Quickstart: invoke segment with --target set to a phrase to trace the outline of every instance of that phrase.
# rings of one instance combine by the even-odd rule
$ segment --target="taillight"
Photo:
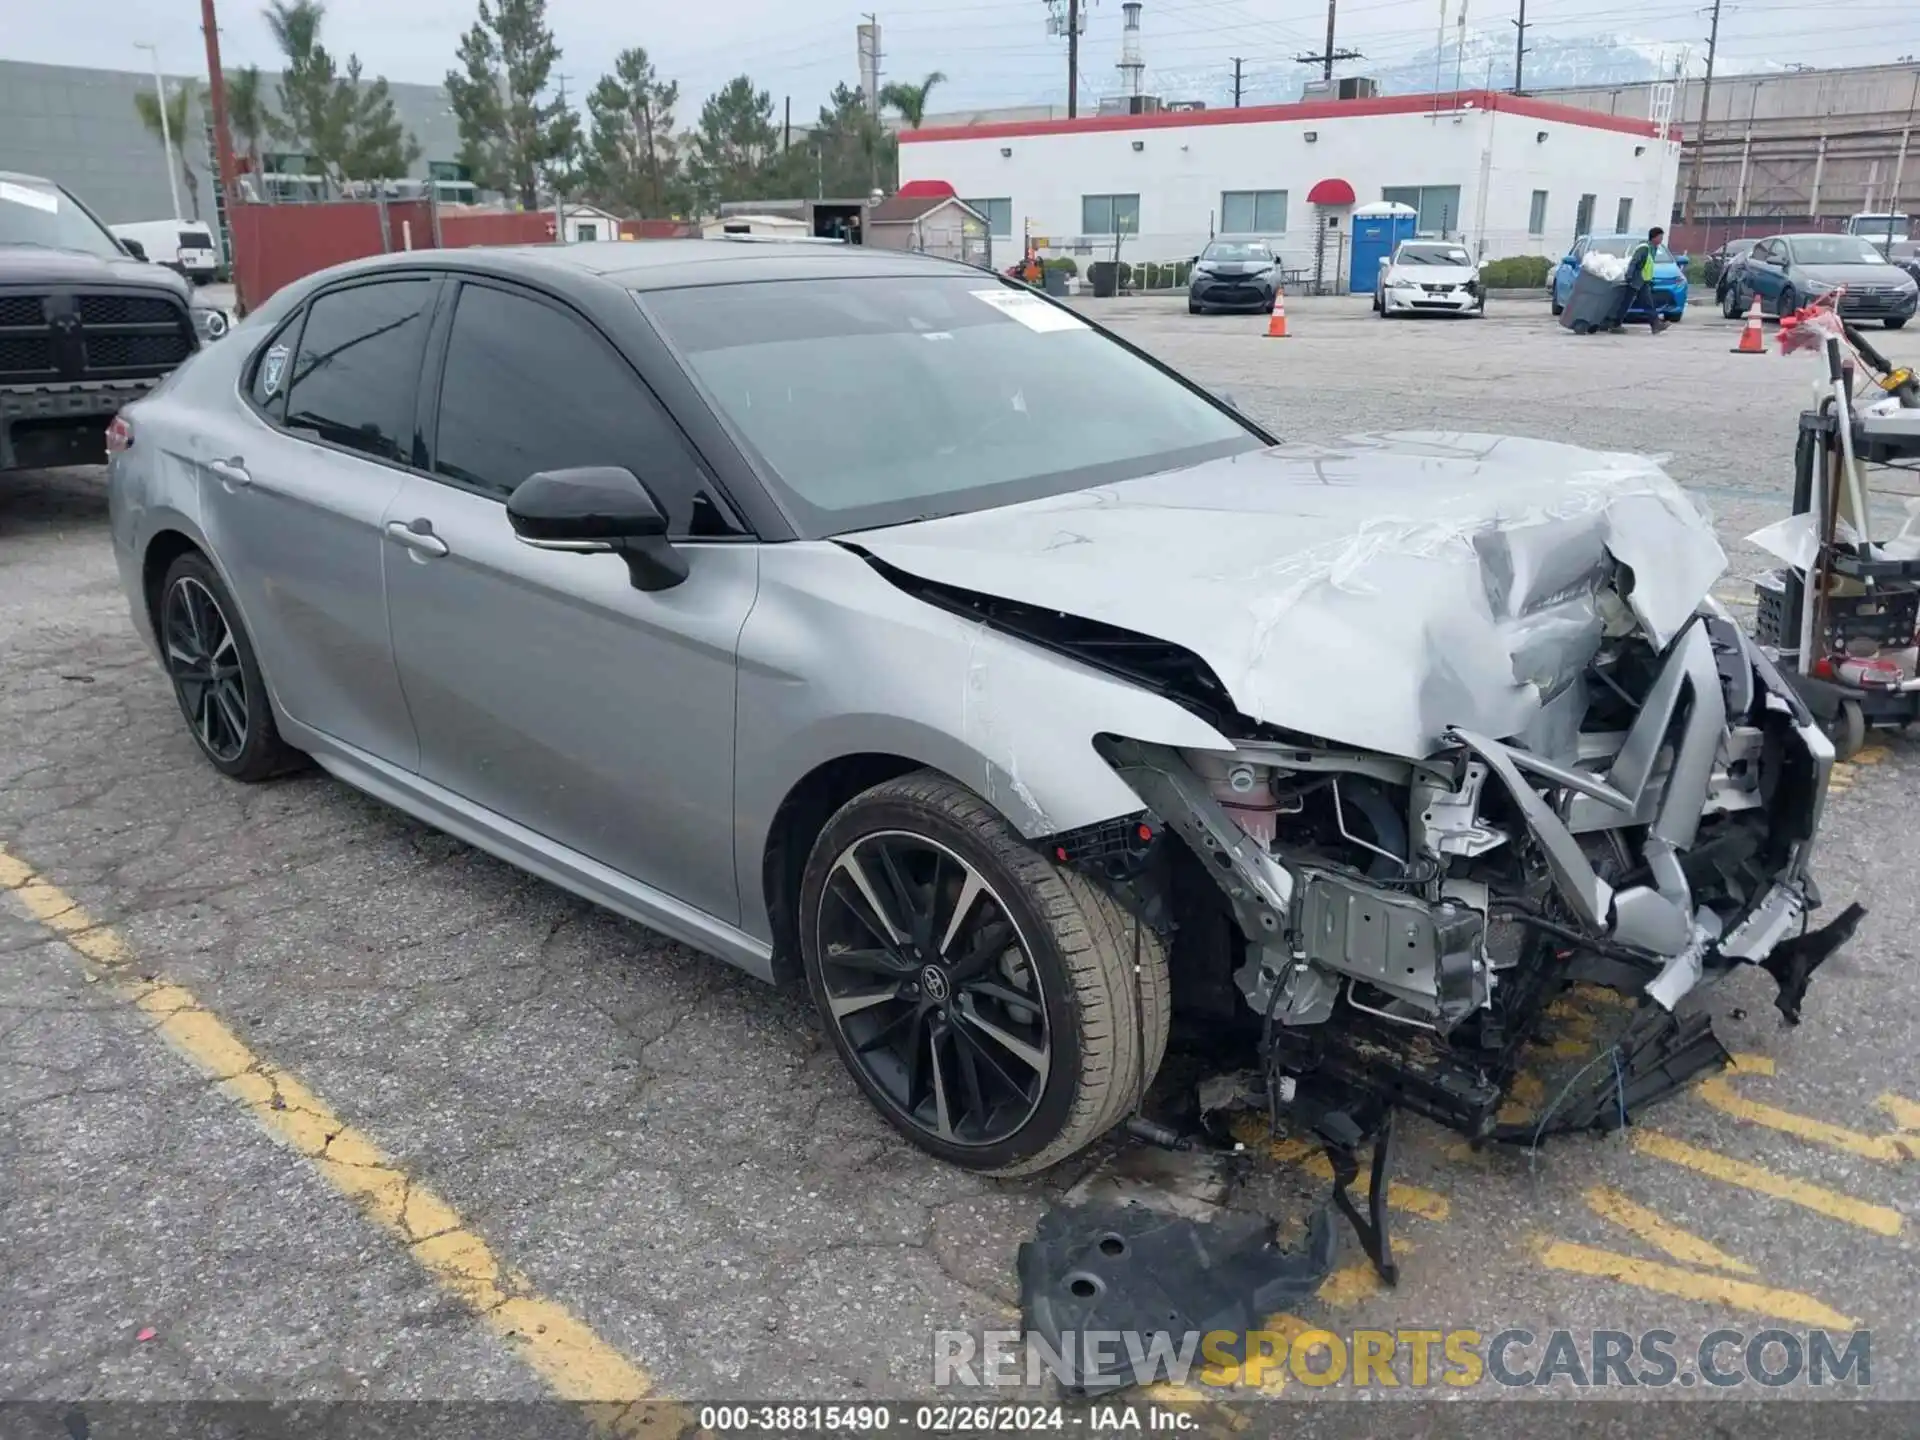
[[[134,431],[131,423],[124,414],[117,414],[109,424],[106,434],[106,448],[109,454],[120,454],[131,448],[134,442]]]

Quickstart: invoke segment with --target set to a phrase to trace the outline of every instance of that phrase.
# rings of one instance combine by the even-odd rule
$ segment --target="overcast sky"
[[[572,93],[586,89],[626,45],[644,45],[664,72],[682,83],[681,124],[693,123],[701,97],[744,70],[776,100],[791,94],[796,117],[810,116],[836,82],[856,80],[855,11],[834,0],[722,0],[709,4],[636,5],[630,0],[548,0]],[[1064,100],[1064,42],[1045,35],[1045,0],[904,0],[897,9],[881,8],[884,78],[917,78],[936,68],[950,76],[932,110]],[[1876,63],[1920,52],[1920,6],[1890,0],[1727,0],[1721,27],[1723,69]],[[140,70],[148,58],[133,42],[153,40],[170,74],[204,70],[196,0],[0,0],[10,14],[0,29],[0,58]],[[1230,75],[1233,55],[1245,57],[1248,75],[1297,77],[1293,55],[1323,44],[1326,12],[1322,0],[1146,0],[1143,35],[1149,90],[1156,70]],[[441,80],[477,7],[468,0],[330,0],[323,37],[338,54],[357,50],[368,74],[427,84]],[[1606,31],[1655,47],[1704,49],[1708,20],[1698,0],[1527,0],[1532,35],[1563,40]],[[1404,61],[1433,45],[1441,14],[1438,0],[1342,0],[1337,43],[1363,50],[1372,65]],[[1081,63],[1083,94],[1113,90],[1121,21],[1120,0],[1096,0]],[[220,17],[225,64],[274,66],[278,60],[257,4],[225,0]],[[1468,0],[1470,27],[1509,43],[1519,0]],[[1450,26],[1463,0],[1447,0]]]

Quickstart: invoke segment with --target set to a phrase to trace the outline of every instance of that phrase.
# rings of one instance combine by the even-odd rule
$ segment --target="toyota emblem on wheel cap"
[[[949,982],[946,973],[937,966],[929,965],[923,969],[921,977],[922,988],[929,998],[938,1002],[945,1002],[949,995]]]

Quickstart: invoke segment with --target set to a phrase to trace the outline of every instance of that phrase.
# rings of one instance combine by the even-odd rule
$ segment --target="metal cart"
[[[1915,636],[1920,617],[1920,559],[1890,559],[1872,539],[1842,539],[1838,523],[1844,514],[1856,536],[1871,535],[1860,465],[1920,470],[1920,385],[1910,373],[1890,366],[1849,326],[1845,336],[1876,379],[1875,401],[1894,394],[1902,407],[1888,414],[1859,413],[1852,394],[1854,371],[1835,335],[1824,340],[1830,390],[1816,410],[1801,414],[1796,448],[1792,514],[1816,516],[1816,545],[1811,579],[1798,567],[1785,567],[1758,578],[1754,638],[1780,660],[1798,694],[1827,729],[1842,760],[1860,751],[1869,728],[1905,726],[1920,717],[1920,679],[1915,676]]]

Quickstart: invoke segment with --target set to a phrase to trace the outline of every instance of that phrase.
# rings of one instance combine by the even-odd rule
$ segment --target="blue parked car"
[[[1585,255],[1591,250],[1618,256],[1625,262],[1644,240],[1644,235],[1612,235],[1581,236],[1551,275],[1550,282],[1551,309],[1555,316],[1560,315],[1568,299]],[[1668,322],[1678,322],[1683,318],[1689,293],[1684,257],[1677,260],[1663,244],[1656,250],[1652,288],[1658,308]],[[1651,319],[1644,304],[1637,302],[1628,311],[1628,320],[1647,321]]]

